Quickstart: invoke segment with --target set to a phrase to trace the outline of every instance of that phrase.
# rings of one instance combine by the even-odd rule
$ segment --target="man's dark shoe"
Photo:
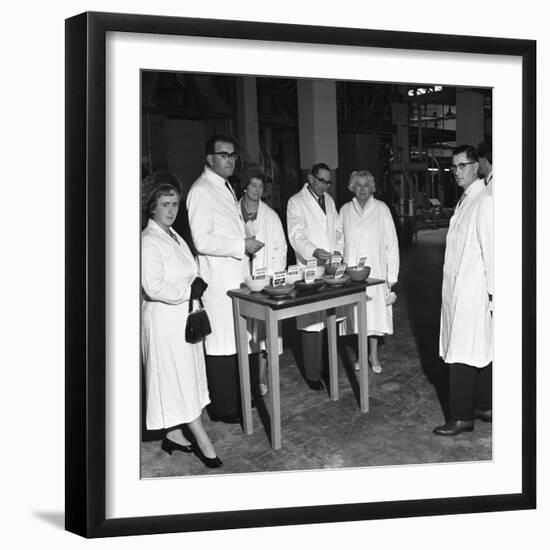
[[[484,422],[492,422],[492,409],[483,410],[479,409],[474,409],[474,416],[475,418]]]
[[[455,421],[450,421],[443,425],[435,428],[433,431],[434,434],[444,436],[454,436],[464,432],[469,432],[473,431],[474,427],[474,421],[454,420]]]
[[[310,380],[306,379],[306,382],[308,386],[311,390],[318,391],[322,391],[324,388],[323,382],[320,380]]]

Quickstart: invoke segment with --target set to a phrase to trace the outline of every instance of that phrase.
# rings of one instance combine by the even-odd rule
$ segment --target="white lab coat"
[[[200,416],[202,410],[210,401],[208,392],[202,343],[192,344],[186,342],[184,337],[189,305],[190,285],[197,275],[196,263],[185,241],[177,234],[179,245],[151,218],[142,234],[142,287],[144,294],[142,305],[142,350],[146,376],[146,428],[153,430],[171,427],[190,422]]]
[[[250,274],[253,275],[255,269],[265,267],[271,276],[276,270],[284,270],[286,267],[287,245],[286,239],[280,218],[276,212],[260,200],[256,219],[245,223],[247,236],[252,236],[264,243],[264,247],[259,250],[252,258],[250,262]],[[247,323],[248,329],[251,336],[250,348],[253,353],[266,349],[266,337],[265,322],[253,319],[249,319]],[[282,337],[278,337],[279,354],[283,352]],[[239,203],[240,208],[243,199]]]
[[[287,207],[287,224],[289,241],[295,252],[298,264],[304,266],[308,260],[314,260],[313,253],[318,247],[331,253],[337,251],[343,254],[344,246],[344,237],[341,220],[331,196],[325,193],[325,214],[308,188],[307,182],[300,191],[290,198]],[[309,331],[319,331],[323,329],[326,316],[323,311],[302,316],[297,319],[297,328]]]
[[[399,265],[399,252],[397,235],[392,217],[389,209],[385,203],[370,196],[363,210],[356,198],[342,206],[340,213],[345,237],[344,262],[351,266],[356,265],[361,257],[367,257],[366,265],[372,267],[369,277],[385,280],[384,284],[372,286],[367,289],[367,326],[369,335],[393,334],[393,321],[392,306],[386,306],[386,297],[389,290],[388,283],[396,283],[398,279]],[[357,305],[347,307],[347,333],[357,333],[358,322],[357,315]]]
[[[251,264],[251,274],[253,274],[254,269],[263,267],[267,268],[267,272],[271,275],[278,270],[283,270],[286,268],[287,244],[286,239],[280,218],[276,212],[261,200],[259,203],[257,216],[255,220],[246,222],[246,231],[248,236],[253,236],[266,245],[253,256]],[[239,205],[240,208],[243,199],[240,200]]]
[[[492,193],[493,192],[494,176],[492,171],[491,171],[486,180],[486,186],[488,190]]]
[[[206,355],[232,355],[236,353],[232,301],[227,294],[227,290],[239,288],[248,272],[248,258],[245,253],[245,229],[239,207],[233,194],[225,185],[225,180],[206,166],[204,171],[191,187],[187,199],[189,222],[194,244],[198,254],[199,272],[208,285],[202,298],[211,323],[212,332],[205,340]]]
[[[492,319],[490,311],[489,294],[493,295],[493,204],[491,191],[487,190],[483,179],[478,179],[467,188],[464,199],[457,207],[451,219],[447,236],[443,275],[440,338],[440,355],[446,363],[461,363],[480,368],[487,366],[493,359],[493,342]]]

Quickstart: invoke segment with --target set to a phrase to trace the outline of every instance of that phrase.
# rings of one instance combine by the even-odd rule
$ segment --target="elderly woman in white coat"
[[[202,343],[188,344],[184,338],[190,299],[199,298],[204,290],[204,283],[198,276],[197,265],[185,241],[171,227],[177,215],[181,197],[179,189],[174,186],[165,172],[146,177],[142,185],[145,214],[149,217],[147,225],[142,234],[142,352],[146,375],[146,427],[152,430],[166,430],[161,448],[171,455],[174,450],[196,454],[207,467],[216,468],[222,465],[201,422],[201,411],[209,402]],[[196,441],[190,442],[181,429],[187,425]]]
[[[474,420],[492,421],[492,370],[493,348],[492,306],[493,286],[493,209],[492,192],[486,188],[484,179],[478,178],[479,158],[477,150],[466,144],[453,149],[451,169],[459,186],[464,190],[451,219],[447,235],[443,273],[441,319],[439,349],[440,355],[449,368],[449,421],[433,430],[436,435],[453,436],[474,430]]]
[[[378,339],[384,335],[393,334],[393,315],[391,301],[394,295],[390,294],[393,285],[397,282],[399,269],[399,256],[398,241],[394,224],[390,211],[384,202],[374,198],[375,182],[373,175],[367,170],[353,171],[349,180],[348,188],[355,194],[353,200],[343,205],[340,211],[345,237],[344,262],[351,266],[356,265],[361,257],[367,257],[366,264],[371,267],[370,277],[384,280],[384,284],[372,286],[367,289],[367,329],[369,345],[369,361],[374,372],[380,373],[382,369],[378,352]],[[346,331],[357,334],[357,305],[350,310]]]
[[[258,239],[246,237],[244,223],[235,194],[228,180],[233,174],[238,153],[235,142],[230,136],[214,135],[206,142],[206,165],[202,174],[193,184],[187,197],[189,223],[194,245],[198,255],[198,262],[201,274],[208,285],[203,300],[211,322],[212,332],[205,340],[207,378],[211,402],[208,409],[211,420],[229,423],[240,423],[238,366],[232,302],[226,291],[238,288],[249,271],[249,254],[255,254],[263,245]]]
[[[261,200],[264,191],[265,175],[260,167],[256,165],[250,165],[245,168],[241,177],[241,187],[243,191],[243,195],[239,202],[245,225],[246,236],[256,238],[264,243],[264,247],[250,257],[250,273],[252,276],[257,268],[266,268],[268,275],[273,275],[275,271],[286,269],[287,243],[281,221],[277,213]],[[256,320],[249,320],[249,327],[252,335],[251,346],[251,351],[259,354],[259,395],[264,395],[268,392],[266,373],[267,366],[265,322]],[[279,336],[279,353],[282,353],[282,340]]]
[[[330,255],[334,253],[342,254],[344,247],[344,237],[341,220],[331,196],[326,192],[331,184],[331,170],[325,163],[318,163],[313,166],[306,182],[301,190],[289,199],[287,207],[287,221],[289,241],[296,254],[298,265],[305,266],[308,260],[316,259],[318,266],[324,266]],[[302,316],[297,319],[297,328],[302,331],[302,342],[304,357],[304,370],[308,386],[316,392],[324,389],[321,377],[323,365],[322,361],[323,331],[325,327],[324,321],[327,316],[322,312]]]

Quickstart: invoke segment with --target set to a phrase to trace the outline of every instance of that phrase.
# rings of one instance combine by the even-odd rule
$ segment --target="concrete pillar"
[[[463,90],[458,89],[456,93],[456,140],[457,146],[465,144],[475,146],[484,140],[484,99],[482,94],[476,91],[467,89]]]
[[[353,198],[353,194],[348,189],[349,177],[352,171],[367,169],[373,174],[376,182],[377,189],[382,190],[383,180],[383,172],[379,154],[379,139],[378,135],[372,134],[343,134],[339,142],[340,158],[340,184],[338,195],[341,203],[347,202]]]
[[[336,183],[336,171],[338,167],[338,139],[336,93],[336,86],[333,80],[298,80],[297,85],[298,104],[300,164],[304,178],[314,163],[325,162],[331,169],[331,179]],[[333,185],[329,192],[335,197],[336,185]]]
[[[392,103],[392,122],[395,127],[395,130],[392,137],[392,141],[394,157],[393,162],[399,164],[408,164],[410,159],[409,148],[409,128],[408,103],[395,102],[397,103]]]
[[[259,130],[257,100],[256,77],[247,77],[241,77],[236,79],[237,100],[237,122],[238,138],[244,159],[252,162],[259,163],[260,159]]]

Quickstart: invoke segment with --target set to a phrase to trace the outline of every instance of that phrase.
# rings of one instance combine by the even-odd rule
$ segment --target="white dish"
[[[270,284],[269,278],[261,279],[254,280],[250,275],[245,278],[245,283],[248,288],[253,292],[261,292],[264,288]]]

